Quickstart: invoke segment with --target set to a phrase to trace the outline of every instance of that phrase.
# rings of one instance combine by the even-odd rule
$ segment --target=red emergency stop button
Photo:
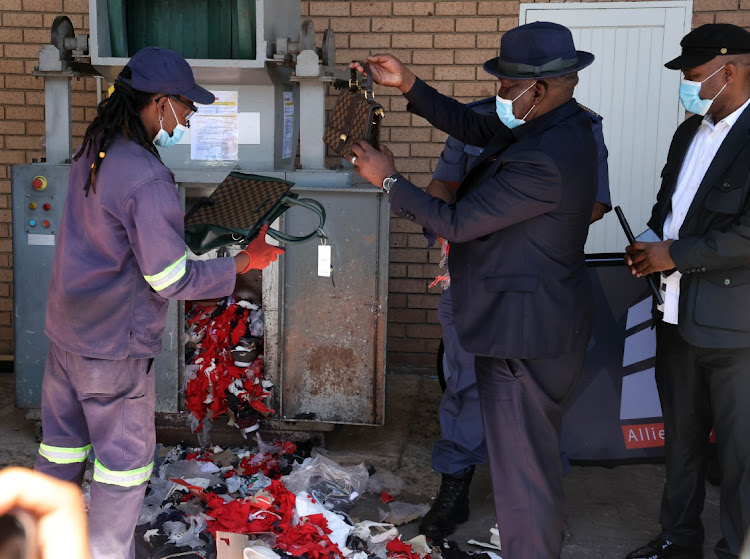
[[[47,189],[47,179],[43,176],[39,175],[34,177],[32,184],[33,188],[40,191]]]
[[[49,228],[50,226],[50,222],[48,220],[44,220],[42,224],[44,226],[42,227]]]
[[[49,203],[45,203],[43,206],[43,208],[45,211],[49,211],[51,209],[51,205]]]

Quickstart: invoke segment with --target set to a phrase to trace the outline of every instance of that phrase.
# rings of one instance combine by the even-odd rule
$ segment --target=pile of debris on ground
[[[331,460],[318,450],[283,441],[268,444],[256,433],[257,449],[193,449],[180,446],[160,449],[136,531],[136,557],[146,559],[165,559],[173,557],[232,559],[278,559],[282,557],[301,557],[307,559],[389,559],[424,559],[428,556],[456,559],[467,556],[451,542],[432,547],[423,535],[406,542],[402,541],[397,526],[421,517],[429,509],[428,505],[414,505],[394,499],[403,489],[403,482],[392,474],[371,472],[362,464],[344,467]],[[365,492],[379,494],[383,505],[378,521],[352,518],[349,513],[357,500]],[[498,555],[487,551],[483,559],[500,559]]]
[[[264,317],[261,305],[250,300],[231,297],[215,301],[193,302],[186,305],[185,382],[183,388],[190,427],[198,437],[199,449],[182,445],[158,450],[136,532],[136,556],[140,559],[165,559],[176,557],[214,559],[276,559],[294,557],[309,559],[424,559],[428,556],[458,559],[467,555],[450,543],[432,547],[422,535],[404,542],[397,527],[422,517],[430,507],[425,504],[412,504],[395,499],[404,488],[401,480],[392,474],[369,471],[364,464],[344,467],[326,457],[320,449],[313,449],[311,444],[298,445],[285,441],[266,443],[255,433],[256,448],[221,448],[210,445],[210,436],[213,420],[226,415],[229,425],[237,427],[245,438],[259,427],[260,417],[269,415],[273,383],[264,376]],[[355,519],[349,514],[364,491],[380,496],[379,519]],[[500,559],[490,552],[483,559]]]

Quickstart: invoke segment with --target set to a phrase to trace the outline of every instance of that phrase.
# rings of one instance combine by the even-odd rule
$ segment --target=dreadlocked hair
[[[109,147],[120,132],[128,139],[134,141],[146,149],[161,161],[158,151],[150,138],[140,117],[140,113],[153,99],[155,94],[139,91],[118,80],[114,85],[114,92],[97,106],[97,115],[88,127],[80,148],[74,157],[75,162],[85,154],[87,158],[94,149],[97,155],[92,166],[84,188],[87,197],[91,189],[96,194],[96,183],[97,173]],[[119,76],[128,79],[132,76],[130,68],[125,67]]]

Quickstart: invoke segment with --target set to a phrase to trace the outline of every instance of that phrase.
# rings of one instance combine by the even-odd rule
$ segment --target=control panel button
[[[43,176],[39,175],[34,177],[32,184],[33,188],[39,191],[45,190],[47,187],[47,179]]]
[[[48,220],[44,220],[42,224],[44,226],[42,227],[49,228],[50,226],[50,222]]]
[[[29,202],[29,209],[31,210],[35,210],[37,208],[37,204],[35,202],[31,202],[30,204]]]
[[[34,227],[37,225],[37,221],[35,219],[31,219],[30,221],[29,219],[29,226]]]
[[[43,206],[43,208],[45,211],[49,211],[51,209],[51,205],[49,203],[45,203]]]

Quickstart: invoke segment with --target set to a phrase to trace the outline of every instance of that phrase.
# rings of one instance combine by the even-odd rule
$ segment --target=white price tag
[[[331,277],[331,245],[324,244],[326,245],[318,245],[318,275],[325,277]]]

